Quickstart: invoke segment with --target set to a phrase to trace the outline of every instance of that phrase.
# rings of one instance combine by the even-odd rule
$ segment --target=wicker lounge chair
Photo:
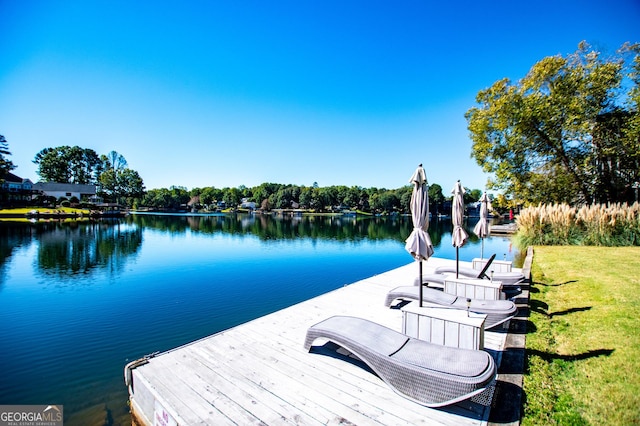
[[[467,278],[480,278],[491,279],[490,266],[497,254],[493,254],[488,260],[482,270],[479,271],[475,269],[466,267],[458,267],[458,275]],[[504,286],[515,286],[525,280],[525,276],[519,272],[497,272],[492,274],[492,278],[497,281],[501,281]],[[429,278],[433,280],[439,274],[452,273],[456,273],[456,266],[441,266],[435,268],[434,273],[427,276]]]
[[[485,300],[469,299],[445,293],[439,290],[428,288],[423,288],[423,306],[463,310],[468,310],[472,312],[488,315],[485,321],[484,329],[489,329],[504,323],[512,318],[517,313],[517,308],[513,302],[509,300]],[[385,301],[385,306],[390,306],[393,301],[397,299],[419,300],[419,286],[400,286],[388,292]]]
[[[422,284],[431,286],[439,288],[443,288],[445,284],[446,274],[451,272],[454,273],[457,271],[455,265],[450,267],[442,267],[443,271],[439,271],[440,268],[436,268],[435,273],[427,274],[422,275]],[[487,277],[486,273],[490,266],[496,255],[494,253],[488,260],[481,271],[472,270],[476,273],[474,274],[473,278],[482,278]],[[414,281],[414,285],[419,285],[420,278],[416,277]],[[459,275],[467,277],[461,273]],[[467,270],[471,270],[470,268],[466,268]]]
[[[444,282],[447,277],[445,274],[456,274],[456,265],[444,266],[436,267],[434,273],[422,275],[422,284],[443,288]],[[505,288],[506,292],[519,291],[518,285],[525,280],[525,276],[519,272],[499,272],[493,274],[493,279],[497,281],[501,281]],[[466,267],[458,267],[458,276],[464,278],[491,279],[491,273],[488,272],[491,264],[496,255],[494,253],[488,260],[482,270],[478,270]],[[414,284],[418,285],[419,278],[416,278]]]
[[[497,272],[492,275],[494,280],[502,282],[504,286],[516,286],[525,280],[525,276],[519,272]],[[458,272],[460,277],[471,278],[478,278],[478,270],[466,267],[461,267]],[[449,273],[455,273],[455,266],[443,266],[435,268],[433,275]],[[483,278],[491,279],[490,274]]]
[[[333,316],[313,326],[308,329],[304,346],[308,351],[315,339],[322,338],[332,341],[348,350],[369,366],[379,377],[397,393],[415,402],[431,407],[436,407],[448,405],[471,398],[491,385],[496,375],[496,367],[493,359],[487,352],[442,346],[415,339],[365,319],[343,316]]]

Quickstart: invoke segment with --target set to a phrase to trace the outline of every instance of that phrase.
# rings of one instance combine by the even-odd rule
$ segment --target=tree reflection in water
[[[17,248],[37,241],[36,269],[42,274],[86,279],[95,269],[106,270],[112,274],[116,274],[122,270],[130,257],[136,254],[142,245],[142,230],[138,225],[120,220],[101,220],[99,221],[77,221],[45,222],[30,224],[19,223],[3,224],[0,228],[2,236],[0,247],[0,261],[3,266]]]
[[[235,236],[255,236],[264,241],[302,239],[343,241],[388,240],[403,242],[411,232],[412,224],[408,216],[373,217],[361,216],[287,216],[261,215],[150,215],[134,214],[125,218],[94,221],[74,221],[26,223],[1,223],[0,232],[0,276],[4,277],[3,266],[16,249],[37,240],[37,268],[41,274],[85,278],[95,270],[106,271],[110,274],[118,274],[142,246],[144,227],[178,235],[188,231],[205,234],[227,234]],[[443,241],[451,232],[450,220],[432,220],[428,230],[437,252]],[[471,230],[477,219],[468,219],[466,225],[469,236],[468,245],[478,244],[479,240]],[[449,247],[442,247],[439,255],[445,254]]]

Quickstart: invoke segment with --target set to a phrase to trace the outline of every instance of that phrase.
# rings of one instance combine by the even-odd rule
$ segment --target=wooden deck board
[[[297,379],[299,373],[290,367],[288,363],[282,361],[282,356],[274,357],[270,350],[265,350],[258,344],[252,343],[250,347],[243,348],[244,353],[241,359],[231,360],[227,365],[247,380],[256,384],[270,393],[285,401],[308,415],[312,415],[321,423],[328,423],[335,415],[334,407],[335,401],[322,395],[310,399],[309,394],[314,388],[305,389]],[[254,369],[257,364],[262,367],[259,372]],[[260,394],[255,396],[259,398]],[[210,347],[206,349],[214,349]]]
[[[161,354],[133,370],[134,383],[131,399],[134,403],[139,390],[146,402],[132,405],[134,410],[147,410],[138,418],[153,418],[148,398],[156,399],[180,424],[355,424],[390,425],[411,424],[484,425],[488,417],[488,408],[467,402],[440,409],[431,409],[412,402],[397,394],[359,361],[332,353],[330,357],[320,346],[324,343],[319,339],[309,353],[303,347],[306,331],[309,327],[333,315],[348,315],[365,318],[399,331],[402,320],[401,310],[384,307],[385,294],[391,289],[401,285],[411,285],[418,272],[418,264],[412,263],[383,274],[373,276],[179,348]],[[485,348],[499,354],[504,345],[506,332],[485,332]],[[433,258],[423,264],[423,274],[429,274],[435,267],[452,261]]]

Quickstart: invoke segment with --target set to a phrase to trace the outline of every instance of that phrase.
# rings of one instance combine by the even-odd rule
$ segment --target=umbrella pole
[[[460,278],[459,277],[459,247],[456,246],[456,279]]]
[[[481,259],[483,259],[484,243],[484,238],[485,237],[481,238]]]
[[[420,259],[419,262],[419,284],[420,288],[419,293],[419,307],[422,307],[423,305],[423,292],[422,273],[422,259]]]

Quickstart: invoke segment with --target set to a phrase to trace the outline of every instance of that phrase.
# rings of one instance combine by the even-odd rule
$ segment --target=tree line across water
[[[301,209],[322,212],[341,210],[355,210],[372,213],[409,213],[409,206],[413,187],[409,185],[398,189],[370,188],[339,186],[320,187],[316,184],[305,186],[270,183],[263,183],[255,187],[219,188],[212,187],[196,188],[189,191],[182,187],[172,187],[168,189],[155,189],[147,191],[139,205],[159,209],[165,208],[174,209],[189,208],[211,210],[238,206],[245,202],[254,202],[253,208],[269,211],[275,209]],[[444,212],[451,197],[445,197],[442,188],[439,184],[433,184],[428,187],[431,212]],[[476,189],[465,192],[465,201],[469,203],[477,201],[482,194],[481,190]]]
[[[316,184],[309,186],[273,183],[266,183],[250,188],[243,185],[231,188],[200,187],[189,190],[179,186],[157,189],[145,190],[143,181],[137,171],[128,168],[126,159],[114,150],[107,155],[99,155],[93,150],[79,147],[62,146],[42,149],[35,157],[34,163],[38,165],[37,172],[43,182],[83,184],[94,184],[97,188],[97,195],[106,201],[118,203],[131,208],[146,208],[173,211],[189,209],[194,210],[215,211],[240,208],[244,203],[248,208],[269,211],[275,209],[302,209],[323,212],[348,209],[371,213],[408,213],[412,189],[411,185],[391,190],[386,189],[339,186],[320,187]],[[430,206],[436,212],[443,211],[447,200],[440,185],[434,184],[429,186]],[[465,202],[477,201],[482,193],[478,188],[465,193]]]

